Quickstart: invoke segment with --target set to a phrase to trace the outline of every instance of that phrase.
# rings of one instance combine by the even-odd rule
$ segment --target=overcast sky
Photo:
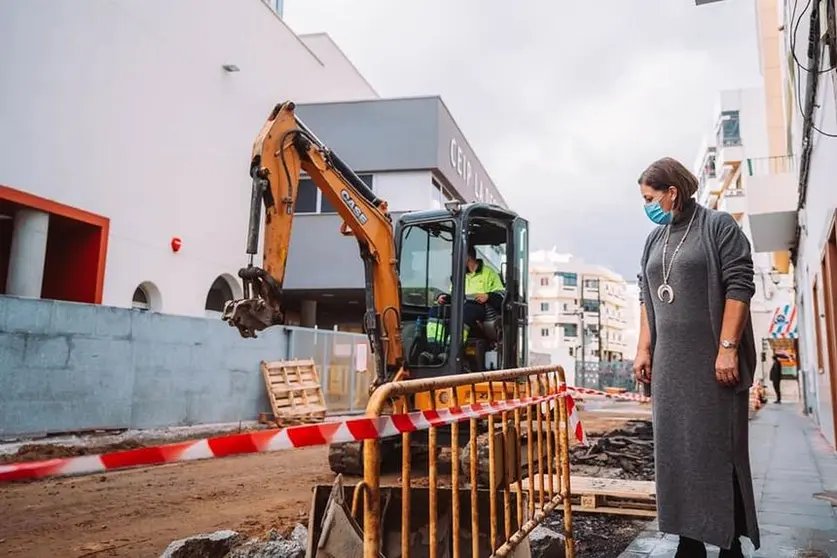
[[[328,32],[383,97],[440,94],[509,205],[530,221],[532,249],[555,248],[612,268],[632,281],[637,271],[640,249],[651,226],[644,214],[636,180],[646,165],[658,157],[672,155],[692,167],[702,138],[711,125],[717,90],[759,85],[754,0],[731,0],[697,8],[692,0],[349,0],[285,0],[285,19],[297,33]]]

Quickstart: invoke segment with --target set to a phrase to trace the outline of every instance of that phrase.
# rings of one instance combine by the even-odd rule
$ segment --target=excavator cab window
[[[454,219],[408,225],[402,230],[399,263],[399,271],[401,287],[402,319],[402,336],[404,340],[405,354],[409,364],[418,365],[420,354],[426,349],[428,318],[436,307],[440,295],[450,294],[456,224]],[[444,315],[439,317],[441,321],[437,331],[430,331],[442,339],[448,334]],[[446,363],[448,352],[439,352],[439,358],[424,365],[440,367]]]
[[[506,303],[506,286],[511,278],[505,276],[509,269],[506,263],[506,251],[510,232],[507,223],[485,218],[474,218],[468,224],[468,246],[474,249],[479,265],[500,280],[490,284],[489,292],[479,294],[489,294],[489,299],[481,304],[476,302],[474,293],[465,292],[463,318],[473,323],[465,323],[469,327],[462,358],[463,362],[463,371],[483,371],[501,368],[504,328],[503,308]],[[479,318],[472,318],[474,312]]]

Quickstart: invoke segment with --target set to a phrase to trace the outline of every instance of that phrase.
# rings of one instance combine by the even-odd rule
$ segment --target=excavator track
[[[329,446],[328,460],[331,471],[335,473],[350,476],[363,476],[363,442],[350,442],[348,443],[334,444]]]
[[[329,446],[328,460],[331,471],[337,474],[355,477],[363,477],[363,442],[349,442],[347,443],[333,444]],[[381,456],[382,472],[389,472],[384,470],[386,466],[400,466],[401,452],[401,436],[381,440]]]

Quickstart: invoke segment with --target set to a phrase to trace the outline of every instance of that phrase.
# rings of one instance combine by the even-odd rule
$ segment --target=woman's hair
[[[643,171],[638,180],[639,185],[646,185],[657,191],[663,192],[674,186],[678,193],[674,206],[678,210],[682,209],[684,202],[698,192],[698,179],[685,166],[678,161],[670,157],[664,157],[652,163]]]

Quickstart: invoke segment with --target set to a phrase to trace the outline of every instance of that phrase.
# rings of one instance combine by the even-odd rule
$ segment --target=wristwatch
[[[721,340],[721,346],[726,349],[730,349],[735,348],[737,347],[737,343],[735,341],[731,340],[723,339],[725,340]]]

